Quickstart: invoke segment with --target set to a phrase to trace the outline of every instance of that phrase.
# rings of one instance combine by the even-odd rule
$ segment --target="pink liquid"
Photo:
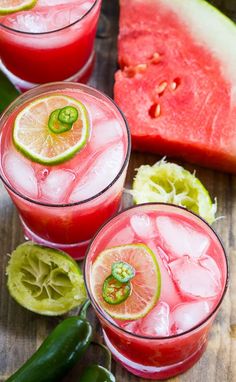
[[[72,76],[84,67],[92,55],[94,42],[101,3],[101,0],[39,0],[36,6],[30,10],[19,12],[9,15],[0,17],[0,57],[7,69],[14,74],[24,80],[33,83],[43,83],[55,81],[64,80]]]
[[[185,210],[168,205],[149,204],[134,208],[120,214],[105,226],[98,234],[91,245],[86,262],[86,277],[89,293],[93,294],[89,278],[91,268],[95,259],[102,250],[115,246],[136,243],[146,244],[155,254],[161,271],[162,285],[160,298],[156,305],[145,317],[132,321],[116,321],[111,318],[97,306],[95,301],[93,301],[104,330],[105,339],[115,358],[119,361],[129,370],[135,374],[145,378],[156,379],[165,379],[185,371],[197,361],[206,347],[208,332],[224,292],[227,279],[227,266],[223,248],[215,234],[208,225],[201,220]]]
[[[100,93],[87,87],[66,83],[41,87],[41,90],[36,90],[29,92],[18,103],[17,107],[13,106],[1,123],[1,176],[7,185],[7,189],[18,209],[28,237],[37,241],[47,241],[51,244],[65,249],[63,245],[71,245],[88,241],[103,222],[118,210],[127,166],[129,148],[127,127],[121,114],[112,102]],[[71,159],[59,165],[47,166],[33,162],[17,151],[12,141],[12,130],[15,118],[19,111],[34,99],[47,95],[63,94],[79,100],[85,105],[89,113],[91,130],[90,137],[84,148]],[[31,125],[38,116],[34,114]],[[75,256],[80,257],[75,250]]]

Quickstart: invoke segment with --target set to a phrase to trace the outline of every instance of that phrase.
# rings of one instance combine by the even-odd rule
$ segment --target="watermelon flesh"
[[[133,149],[178,157],[194,163],[236,173],[236,28],[232,22],[203,0],[120,0],[120,29],[118,50],[120,69],[115,75],[114,98],[126,116],[131,129]]]

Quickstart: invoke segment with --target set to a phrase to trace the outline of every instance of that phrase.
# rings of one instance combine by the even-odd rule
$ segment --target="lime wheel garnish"
[[[64,162],[74,156],[80,150],[84,147],[88,139],[90,127],[88,113],[86,108],[82,103],[75,99],[64,95],[51,95],[33,101],[26,106],[17,116],[15,120],[13,132],[13,141],[17,149],[23,153],[27,157],[36,162],[48,165],[52,165]],[[71,121],[74,120],[74,122],[64,123],[62,119]]]
[[[8,278],[7,285],[11,296],[22,306],[34,312],[45,315],[60,315],[65,313],[75,307],[80,305],[85,299],[86,295],[84,283],[80,268],[75,261],[64,252],[29,242],[19,245],[12,253],[7,268],[7,274]]]
[[[168,163],[163,159],[152,166],[148,165],[143,165],[138,169],[134,180],[132,192],[135,204],[158,202],[175,204],[184,207],[193,212],[199,215],[203,218],[210,224],[214,223],[217,207],[216,203],[213,203],[207,190],[196,176],[180,166],[173,163]]]
[[[0,0],[0,14],[8,14],[33,8],[36,5],[37,1],[38,0]]]
[[[108,313],[113,318],[121,320],[134,320],[145,316],[153,307],[159,299],[161,286],[161,277],[159,267],[155,255],[150,248],[143,244],[129,244],[110,248],[103,251],[99,254],[92,265],[91,274],[91,286],[93,295],[96,301],[102,309]],[[114,278],[111,274],[113,264],[119,262],[129,264],[135,271],[135,275],[130,281],[123,283]],[[127,288],[122,290],[121,299],[125,296],[124,301],[119,301],[119,294],[114,297],[111,288],[114,288],[115,294],[118,290],[117,288],[118,282],[120,287]],[[109,287],[108,291],[112,302],[105,301],[104,296],[104,284],[107,292],[107,287]],[[131,287],[129,294],[128,291],[129,282]],[[126,291],[129,295],[126,297]]]

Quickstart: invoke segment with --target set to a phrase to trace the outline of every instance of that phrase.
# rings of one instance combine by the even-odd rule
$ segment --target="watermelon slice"
[[[236,173],[236,26],[230,20],[209,4],[202,0],[121,0],[119,47],[119,61],[121,68],[116,74],[114,92],[114,98],[127,117],[131,129],[133,149],[180,157],[191,162]]]

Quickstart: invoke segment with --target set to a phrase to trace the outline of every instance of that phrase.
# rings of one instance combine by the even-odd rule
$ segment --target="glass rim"
[[[107,220],[99,229],[95,234],[91,240],[86,252],[85,257],[83,268],[84,280],[87,293],[90,300],[95,311],[97,311],[107,323],[119,331],[134,338],[139,338],[139,339],[155,341],[158,340],[165,341],[170,340],[181,337],[187,335],[196,330],[200,328],[210,320],[218,310],[220,307],[225,295],[228,288],[229,278],[229,266],[227,257],[225,249],[221,240],[215,229],[200,216],[193,212],[183,207],[169,203],[155,202],[149,203],[143,203],[129,207],[117,213]],[[135,209],[141,208],[144,206],[169,206],[175,209],[183,210],[188,213],[193,215],[207,225],[213,233],[217,239],[222,249],[226,266],[226,276],[224,288],[221,297],[213,310],[201,322],[189,329],[181,333],[175,334],[168,336],[146,336],[130,332],[118,326],[112,319],[108,314],[105,314],[93,297],[88,285],[86,273],[86,267],[89,253],[94,241],[99,235],[103,228],[107,225],[114,219],[118,216],[130,210]]]
[[[76,24],[85,18],[93,9],[100,0],[95,0],[93,4],[91,6],[80,18],[69,24],[64,26],[50,31],[42,32],[31,32],[23,31],[15,29],[3,24],[4,23],[0,22],[0,27],[2,27],[13,32],[15,32],[21,34],[33,36],[40,35],[45,35],[54,33],[65,30],[66,29]],[[6,16],[8,15],[4,15],[2,16]]]
[[[129,161],[131,150],[131,134],[129,128],[128,123],[123,113],[119,107],[114,101],[113,99],[101,91],[90,86],[84,84],[65,81],[64,82],[60,81],[61,82],[53,82],[34,87],[34,88],[29,90],[18,97],[7,107],[0,117],[0,125],[9,110],[10,109],[15,106],[15,103],[20,101],[28,96],[28,100],[32,96],[37,96],[37,91],[45,88],[49,88],[63,85],[68,86],[76,87],[85,90],[91,90],[96,93],[100,94],[108,100],[113,105],[120,115],[124,123],[127,136],[127,147],[126,154],[121,167],[119,171],[113,180],[104,188],[99,192],[92,196],[86,199],[77,202],[69,203],[65,203],[61,204],[41,202],[30,198],[17,191],[7,180],[0,172],[0,178],[6,187],[19,197],[33,204],[45,207],[58,208],[62,208],[83,205],[97,199],[112,187],[116,183],[123,173]],[[1,127],[0,132],[1,134]]]

